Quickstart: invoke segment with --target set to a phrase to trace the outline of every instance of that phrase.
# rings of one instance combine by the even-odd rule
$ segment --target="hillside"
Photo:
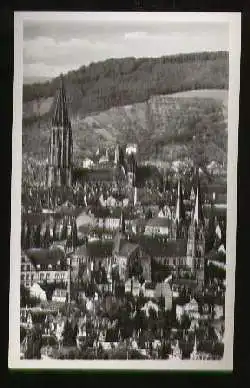
[[[69,108],[72,119],[73,134],[75,142],[75,158],[89,155],[100,145],[113,146],[117,141],[122,144],[134,141],[140,145],[140,153],[144,159],[161,157],[165,160],[188,156],[195,145],[198,154],[203,155],[205,159],[211,160],[212,156],[219,161],[224,161],[226,153],[226,137],[227,95],[228,77],[228,56],[226,52],[213,53],[190,54],[171,57],[134,59],[136,58],[113,59],[91,65],[65,75],[65,85],[67,89]],[[24,85],[23,104],[23,150],[25,154],[42,157],[46,157],[49,132],[49,120],[53,105],[53,99],[58,83],[58,78],[43,84]],[[196,135],[195,143],[192,138]]]

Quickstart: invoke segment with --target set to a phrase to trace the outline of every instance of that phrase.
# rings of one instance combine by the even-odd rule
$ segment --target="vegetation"
[[[40,299],[32,296],[31,297],[29,289],[21,285],[20,290],[20,306],[22,307],[26,307],[26,306],[30,307],[34,307],[38,305],[40,303]]]
[[[98,146],[113,147],[117,142],[123,144],[134,142],[140,144],[140,155],[143,160],[155,160],[160,159],[166,162],[183,159],[195,155],[197,163],[204,165],[213,160],[223,163],[226,161],[227,137],[224,106],[221,98],[213,98],[177,97],[168,95],[185,90],[206,89],[228,89],[228,54],[224,52],[210,53],[191,54],[157,58],[136,58],[113,59],[93,64],[68,73],[65,77],[65,85],[67,89],[69,110],[72,120],[74,143],[74,158],[75,162],[87,156],[92,157]],[[24,85],[23,96],[23,153],[44,160],[47,156],[50,131],[49,121],[53,107],[53,97],[58,86],[58,78],[43,84]],[[25,164],[24,171],[28,170]]]
[[[155,58],[141,58],[109,59],[105,61],[90,64],[89,66],[83,66],[78,70],[69,72],[65,78],[67,85],[70,89],[70,95],[69,102],[73,113],[79,112],[79,107],[84,113],[108,109],[114,106],[119,106],[147,100],[151,95],[162,94],[168,94],[193,89],[227,89],[228,85],[228,52],[219,52],[209,53],[199,53],[185,54]],[[53,81],[40,84],[24,85],[23,96],[24,102],[32,101],[50,97],[54,95],[58,86],[59,77],[52,80]],[[195,73],[195,81],[193,78]]]

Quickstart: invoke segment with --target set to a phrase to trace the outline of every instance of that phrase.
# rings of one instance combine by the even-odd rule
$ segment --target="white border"
[[[240,72],[241,34],[241,13],[235,13],[156,13],[125,12],[119,13],[94,13],[16,12],[14,16],[14,84],[13,93],[12,176],[11,209],[11,235],[10,258],[10,295],[9,330],[9,368],[14,369],[106,369],[153,370],[210,370],[231,371],[233,366],[234,303],[235,293],[236,232],[237,228],[237,169],[239,102]],[[20,332],[19,328],[20,312],[20,260],[21,252],[20,243],[21,221],[21,184],[22,162],[22,97],[23,75],[23,21],[55,21],[90,21],[95,22],[126,21],[165,21],[169,23],[178,22],[195,22],[228,23],[229,29],[229,89],[228,112],[228,140],[227,213],[227,268],[225,308],[225,347],[223,359],[218,361],[162,360],[127,360],[49,360],[20,360],[19,352],[20,346]]]

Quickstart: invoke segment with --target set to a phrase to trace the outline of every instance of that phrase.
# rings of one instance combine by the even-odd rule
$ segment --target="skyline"
[[[56,77],[61,73],[65,74],[69,71],[76,70],[82,66],[112,58],[141,57],[158,57],[186,53],[208,51],[229,51],[229,43],[228,25],[224,23],[198,22],[194,23],[180,22],[165,22],[161,21],[157,23],[150,21],[67,21],[45,21],[25,20],[23,31],[23,74],[25,83],[32,83],[34,79],[42,81]]]

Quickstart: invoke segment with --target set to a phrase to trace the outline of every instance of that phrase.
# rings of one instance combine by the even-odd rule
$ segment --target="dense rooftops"
[[[153,257],[184,257],[186,256],[187,248],[187,241],[183,239],[175,240],[169,240],[165,241],[162,239],[153,238],[149,238],[144,236],[141,236],[139,240],[140,245],[146,253]]]

